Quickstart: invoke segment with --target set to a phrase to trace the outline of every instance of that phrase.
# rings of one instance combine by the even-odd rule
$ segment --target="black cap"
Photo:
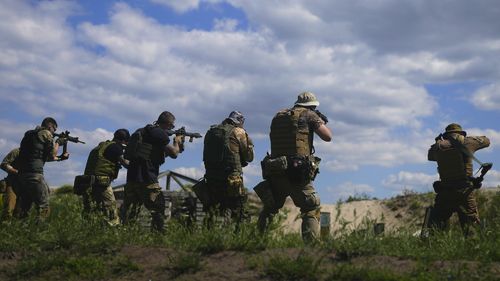
[[[130,137],[130,134],[128,130],[123,128],[115,131],[113,140],[122,141],[126,141],[127,143]]]

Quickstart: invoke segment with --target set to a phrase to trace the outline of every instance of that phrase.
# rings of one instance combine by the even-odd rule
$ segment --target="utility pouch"
[[[240,196],[245,195],[243,184],[243,178],[239,175],[229,175],[227,179],[227,196],[232,197],[236,197]]]
[[[310,175],[311,181],[314,181],[317,175],[318,174],[320,173],[319,169],[319,165],[321,161],[321,158],[311,155],[309,156],[310,170]]]
[[[441,181],[436,181],[434,182],[433,183],[433,188],[435,192],[436,193],[440,193],[443,189],[443,185]]]
[[[289,161],[288,170],[287,170],[290,181],[297,183],[303,184],[307,183],[311,181],[311,164],[308,157],[298,156],[292,156],[287,160]]]
[[[273,175],[284,174],[288,167],[288,163],[287,158],[286,156],[282,156],[275,158],[271,158],[267,155],[261,162],[262,174],[263,178],[266,179]]]
[[[104,187],[108,187],[111,183],[111,178],[107,176],[94,176],[94,184],[95,186]]]
[[[75,177],[73,188],[73,193],[77,195],[83,195],[87,190],[91,188],[94,183],[95,179],[95,177],[91,175],[80,175]]]
[[[204,206],[210,206],[211,202],[210,197],[211,199],[205,178],[203,178],[203,179],[199,181],[191,187],[192,191],[196,194],[196,196]]]
[[[275,206],[275,202],[273,194],[271,188],[271,186],[268,180],[263,180],[265,181],[262,181],[253,188],[257,195],[260,199],[265,207],[270,208],[274,208]]]
[[[7,181],[4,177],[4,179],[0,180],[0,193],[5,193],[6,191],[7,185]]]

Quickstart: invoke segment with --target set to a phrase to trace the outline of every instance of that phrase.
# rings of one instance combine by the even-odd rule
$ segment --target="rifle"
[[[317,110],[314,110],[319,117],[323,120],[325,124],[327,124],[329,120],[328,120],[327,116],[326,116],[320,112],[320,111],[316,109]]]
[[[175,130],[167,130],[167,132],[169,136],[174,135],[178,136],[180,135],[186,137],[190,137],[189,142],[193,142],[193,138],[200,138],[203,136],[199,133],[195,133],[189,132],[186,131],[185,127],[181,127],[181,128],[174,131]]]
[[[200,138],[202,137],[201,134],[197,133],[187,132],[185,129],[185,127],[181,127],[180,129],[173,131],[175,130],[167,130],[168,135],[171,135],[182,136],[182,140],[180,144],[179,145],[180,152],[183,152],[184,150],[184,146],[183,144],[186,136],[189,137],[189,142],[192,142],[194,138]]]
[[[59,133],[56,133],[52,134],[58,138],[58,143],[63,145],[63,151],[60,157],[62,161],[64,157],[63,156],[66,152],[67,154],[67,142],[69,141],[74,143],[78,143],[85,144],[85,142],[79,140],[79,137],[77,137],[71,136],[69,131],[67,130],[57,134]],[[59,141],[59,140],[61,140],[63,141]]]

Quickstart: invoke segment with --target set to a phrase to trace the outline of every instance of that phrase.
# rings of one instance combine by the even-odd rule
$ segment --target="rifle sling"
[[[480,165],[483,166],[483,164],[480,160],[475,157],[471,151],[460,142],[454,138],[450,136],[448,139],[453,146],[456,147],[462,151],[466,156],[470,157],[474,160]]]

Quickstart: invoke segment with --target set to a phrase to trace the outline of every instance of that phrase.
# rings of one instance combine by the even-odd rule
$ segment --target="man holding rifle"
[[[21,141],[19,159],[19,194],[21,207],[20,208],[20,218],[27,217],[32,204],[35,203],[37,210],[37,221],[43,221],[49,216],[49,188],[44,178],[43,169],[45,162],[56,161],[62,161],[69,158],[69,154],[66,150],[59,156],[56,156],[60,145],[66,145],[68,139],[59,137],[54,143],[54,135],[57,129],[57,123],[55,119],[51,117],[47,117],[42,121],[41,125],[32,130],[27,131]]]
[[[428,152],[428,160],[437,162],[440,179],[439,181],[434,182],[433,186],[436,193],[435,203],[430,211],[428,219],[428,228],[441,230],[447,227],[449,219],[454,212],[457,212],[463,232],[465,236],[469,235],[470,225],[478,225],[480,222],[476,203],[474,195],[474,190],[479,189],[484,175],[492,167],[492,163],[482,163],[472,154],[478,150],[490,146],[490,140],[484,136],[468,136],[459,124],[453,123],[447,126],[444,133],[438,136]],[[477,161],[481,166],[481,177],[473,178],[473,160]]]
[[[183,152],[184,138],[186,136],[180,134],[175,137],[172,143],[170,143],[169,133],[175,126],[175,118],[173,114],[167,111],[163,111],[155,122],[137,130],[131,137],[125,152],[125,158],[130,161],[129,167],[127,173],[127,181],[124,192],[124,201],[120,211],[123,223],[127,223],[131,220],[136,220],[138,207],[143,204],[151,212],[151,230],[160,232],[164,232],[165,204],[165,199],[158,182],[159,168],[165,161],[165,157],[177,158],[178,154]]]
[[[129,161],[124,158],[124,150],[130,137],[129,130],[121,128],[115,131],[112,140],[107,140],[99,143],[89,154],[86,164],[84,175],[75,176],[74,193],[78,195],[82,195],[84,217],[94,211],[100,212],[108,225],[115,226],[119,224],[119,220],[115,197],[111,185],[112,181],[118,177],[119,170],[122,166],[128,168]]]

